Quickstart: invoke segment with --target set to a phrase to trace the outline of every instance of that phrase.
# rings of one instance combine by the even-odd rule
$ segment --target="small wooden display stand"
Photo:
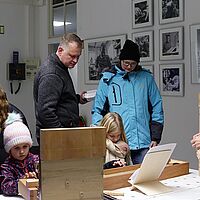
[[[18,183],[18,190],[20,195],[22,195],[25,200],[37,200],[38,189],[39,185],[39,179],[20,179]]]
[[[102,199],[103,189],[103,168],[105,152],[105,128],[101,127],[83,127],[81,128],[49,129],[41,130],[41,138],[40,136],[41,143],[40,148],[41,164],[40,168],[41,182],[41,194],[42,200],[74,200],[87,199],[98,200]]]
[[[130,187],[131,185],[128,181],[129,177],[141,166],[139,165],[131,165],[133,166],[128,166],[110,169],[104,170],[104,190],[113,190],[125,187]],[[160,180],[162,180],[179,176],[184,175],[189,173],[189,162],[177,160],[170,160],[170,161],[164,169],[159,179]]]

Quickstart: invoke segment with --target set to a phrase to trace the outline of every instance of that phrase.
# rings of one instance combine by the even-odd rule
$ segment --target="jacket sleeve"
[[[151,105],[152,108],[151,113],[150,129],[151,133],[151,140],[153,141],[157,141],[157,143],[159,143],[161,139],[163,129],[164,121],[164,115],[162,102],[162,98],[160,94],[159,90],[153,77],[152,78],[151,83],[149,89],[149,98]]]
[[[102,112],[104,108],[104,105],[106,101],[108,89],[108,84],[103,81],[103,78],[101,78],[101,81],[100,79],[96,94],[93,104],[92,113],[92,124],[94,125],[98,125],[98,124],[103,117]]]
[[[18,195],[18,180],[15,179],[12,171],[12,168],[8,167],[8,166],[3,164],[1,167],[1,171],[3,178],[4,176],[3,180],[1,184],[1,189],[3,193],[4,194],[9,196],[13,196]]]
[[[46,127],[53,128],[51,127],[57,128],[62,127],[61,123],[56,113],[57,107],[58,101],[59,103],[59,98],[61,95],[62,90],[63,86],[63,82],[62,81],[57,75],[53,74],[49,74],[42,77],[41,77],[38,89],[38,102],[37,111],[39,119],[43,125],[44,123]]]
[[[163,124],[157,123],[159,122],[152,121],[150,124],[151,138],[152,141],[157,141],[155,142],[160,143],[161,138],[163,129]]]

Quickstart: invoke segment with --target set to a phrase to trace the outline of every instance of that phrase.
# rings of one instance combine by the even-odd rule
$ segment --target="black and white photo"
[[[153,25],[153,19],[152,14],[153,16],[152,5],[152,0],[132,0],[132,14],[133,28],[137,28],[146,26],[150,26]]]
[[[191,46],[190,44],[191,54],[191,75],[192,83],[200,83],[200,24],[194,24],[190,26],[190,33],[191,39],[190,37]]]
[[[160,18],[160,24],[169,23],[173,22],[182,21],[183,19],[183,0],[160,0],[159,2]]]
[[[154,66],[151,64],[145,64],[141,63],[142,68],[143,68],[150,71],[154,77]]]
[[[120,51],[125,41],[126,37],[126,35],[121,35],[119,36],[108,37],[102,38],[92,39],[86,40],[84,41],[85,55],[85,78],[86,84],[97,84],[101,76],[101,73],[105,71],[110,69],[111,67],[119,62],[119,57]]]
[[[162,95],[168,95],[179,96],[183,96],[183,64],[165,64],[160,65],[160,90]]]
[[[179,28],[164,29],[160,30],[160,60],[165,60],[182,59],[183,57],[183,32],[182,27],[177,27]]]
[[[146,61],[152,61],[153,59],[153,31],[149,31],[145,32],[133,33],[132,36],[133,41],[138,44],[140,52],[140,56],[141,56],[140,60],[141,62]]]

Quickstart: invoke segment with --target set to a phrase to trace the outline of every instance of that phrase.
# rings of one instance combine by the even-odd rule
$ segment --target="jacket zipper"
[[[114,86],[111,87],[113,87],[113,91],[115,102],[116,104],[117,102],[116,94]]]

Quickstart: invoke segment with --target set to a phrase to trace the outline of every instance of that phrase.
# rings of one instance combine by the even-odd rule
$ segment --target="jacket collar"
[[[58,63],[58,66],[65,70],[66,71],[68,71],[68,67],[65,66],[60,60],[58,56],[54,53],[50,55],[53,57],[54,61]]]

